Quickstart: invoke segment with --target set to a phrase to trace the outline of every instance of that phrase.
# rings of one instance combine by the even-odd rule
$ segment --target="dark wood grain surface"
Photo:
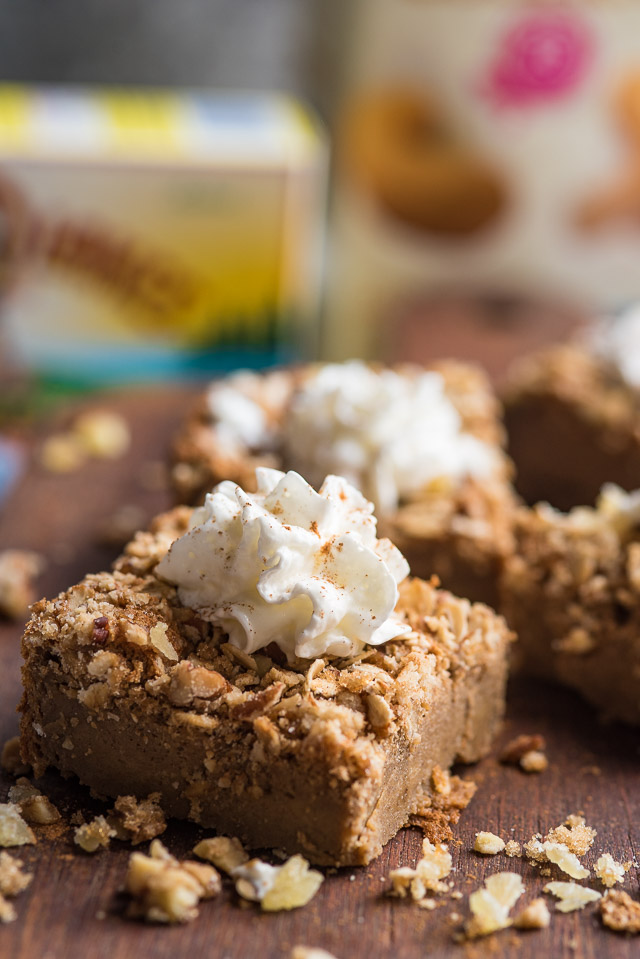
[[[514,681],[510,687],[507,721],[493,755],[461,773],[476,780],[479,791],[454,831],[452,880],[464,899],[441,896],[433,913],[386,896],[389,869],[416,863],[422,837],[415,829],[401,832],[370,867],[329,874],[315,899],[305,908],[289,913],[262,916],[254,907],[242,908],[228,884],[219,898],[202,904],[198,920],[179,928],[152,927],[126,919],[122,887],[129,849],[120,842],[90,858],[73,847],[71,826],[54,838],[41,829],[37,845],[14,850],[34,873],[33,885],[15,901],[19,920],[0,928],[0,958],[13,959],[128,959],[132,957],[231,959],[286,957],[295,945],[323,947],[341,959],[395,957],[413,959],[427,955],[441,957],[626,957],[638,956],[640,942],[603,929],[593,906],[572,915],[553,914],[550,929],[522,934],[509,930],[467,945],[455,944],[453,934],[467,914],[467,897],[487,875],[507,868],[521,873],[527,890],[521,904],[540,894],[546,880],[524,860],[502,856],[482,858],[470,851],[477,830],[490,830],[521,842],[560,823],[569,813],[581,811],[599,833],[586,863],[591,866],[603,850],[620,860],[635,860],[640,851],[640,736],[637,729],[600,725],[591,711],[573,695],[555,687]],[[91,571],[106,567],[117,550],[97,542],[99,528],[118,506],[135,503],[149,517],[169,503],[167,492],[150,483],[166,453],[167,439],[190,399],[185,391],[165,390],[112,397],[108,404],[126,415],[134,434],[131,451],[117,462],[94,461],[70,476],[51,475],[34,464],[0,514],[0,547],[35,547],[49,559],[39,583],[39,592],[51,595]],[[0,741],[17,731],[16,705],[20,695],[20,623],[0,626]],[[531,776],[496,762],[500,744],[520,732],[544,734],[551,766],[545,773]],[[74,811],[92,812],[104,809],[86,790],[51,773],[41,787],[56,801],[67,820]],[[190,824],[171,823],[163,839],[174,853],[186,854],[203,832]],[[634,864],[623,887],[638,899],[639,868]],[[4,801],[10,781],[0,775],[0,801]]]

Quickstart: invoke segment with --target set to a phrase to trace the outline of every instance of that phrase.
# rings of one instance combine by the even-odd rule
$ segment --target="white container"
[[[350,76],[338,150],[340,174],[335,204],[333,278],[328,314],[327,356],[378,355],[394,332],[387,327],[400,301],[450,291],[557,299],[583,308],[608,309],[640,295],[640,4],[635,0],[528,2],[504,0],[364,0],[353,32]],[[423,102],[423,129],[389,105],[391,95],[410,103]],[[436,179],[434,155],[456,148],[442,163],[451,180]],[[473,188],[480,190],[480,212],[456,223],[455,213],[473,208]]]

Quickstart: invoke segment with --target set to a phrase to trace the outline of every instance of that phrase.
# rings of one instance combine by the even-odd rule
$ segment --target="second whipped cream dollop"
[[[410,571],[402,554],[387,540],[377,540],[373,506],[342,477],[328,475],[317,493],[296,472],[256,469],[257,492],[250,494],[228,480],[218,485],[194,513],[190,530],[176,541],[156,569],[159,575],[177,586],[181,603],[196,609],[203,618],[224,628],[232,644],[250,654],[275,642],[289,657],[351,656],[360,652],[366,643],[377,645],[410,630],[393,614],[398,595],[397,585]]]
[[[432,480],[445,477],[457,482],[466,476],[487,476],[496,466],[496,452],[487,444],[463,430],[460,415],[445,393],[443,377],[435,372],[421,372],[411,375],[388,370],[375,371],[359,360],[341,364],[326,365],[307,381],[293,398],[285,418],[283,429],[288,461],[315,485],[329,472],[344,475],[370,498],[382,513],[392,512],[402,499],[418,491]]]
[[[640,304],[633,304],[613,319],[604,319],[595,324],[588,332],[585,339],[587,347],[599,356],[613,363],[618,369],[622,377],[631,386],[640,388]]]

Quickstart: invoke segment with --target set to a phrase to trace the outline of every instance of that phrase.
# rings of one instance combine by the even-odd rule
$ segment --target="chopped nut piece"
[[[332,954],[322,949],[303,946],[295,946],[291,952],[290,959],[336,959],[336,957]]]
[[[9,923],[15,921],[17,917],[17,914],[12,904],[7,901],[1,893],[0,896],[0,923]]]
[[[89,455],[98,458],[118,458],[126,451],[130,443],[130,432],[126,421],[118,414],[105,410],[92,410],[81,415],[74,421],[72,436],[79,445],[81,449]]]
[[[583,856],[591,847],[597,834],[596,830],[586,825],[583,817],[573,814],[566,819],[564,824],[549,831],[546,837],[547,841],[562,843],[577,856]]]
[[[564,844],[545,841],[543,847],[546,856],[549,861],[558,865],[561,870],[575,879],[582,879],[586,878],[590,875],[589,870],[582,866],[578,859]]]
[[[201,899],[211,898],[219,893],[221,887],[220,876],[213,867],[192,861],[177,861],[157,839],[151,843],[149,857],[139,852],[131,853],[125,887],[134,899],[129,909],[129,915],[143,918],[149,922],[182,923],[195,919],[198,914],[197,905]]]
[[[134,796],[118,796],[111,814],[113,818],[119,820],[133,845],[155,838],[166,830],[166,820],[163,812],[159,804],[160,793],[152,793],[144,800],[139,800]]]
[[[0,895],[4,896],[13,897],[26,889],[32,880],[32,874],[24,872],[22,861],[11,856],[5,852],[0,852]]]
[[[465,932],[468,939],[483,936],[508,927],[513,924],[508,912],[525,890],[520,876],[514,873],[504,872],[489,877],[485,883],[485,887],[477,890],[469,896],[469,904],[473,917],[465,924]]]
[[[237,838],[218,836],[200,841],[193,849],[195,855],[210,862],[217,868],[229,874],[236,868],[250,860],[248,855]]]
[[[30,772],[30,766],[22,761],[20,749],[20,740],[17,736],[5,741],[0,758],[0,766],[11,775],[15,777],[25,775]]]
[[[579,627],[574,627],[567,635],[553,642],[551,647],[557,652],[580,656],[585,655],[593,650],[596,645],[594,638],[583,628]]]
[[[21,816],[18,805],[9,803],[7,804],[0,804],[0,846],[9,847],[36,843],[36,838],[33,832]]]
[[[521,844],[514,840],[509,840],[505,846],[505,854],[509,857],[520,857],[522,854]]]
[[[34,587],[34,580],[43,569],[43,559],[38,553],[24,550],[10,549],[0,552],[0,614],[10,619],[19,619],[24,618],[30,605],[35,600]]]
[[[75,471],[83,465],[86,459],[86,453],[77,437],[70,434],[54,434],[47,438],[42,446],[40,454],[40,461],[45,470],[54,473],[66,473]]]
[[[556,904],[556,910],[563,912],[569,912],[584,908],[589,903],[595,901],[601,898],[601,894],[593,889],[581,886],[574,882],[567,882],[555,881],[546,884],[543,890],[556,896],[559,900]]]
[[[445,892],[447,888],[441,880],[447,877],[451,873],[452,860],[446,845],[442,844],[433,845],[429,839],[425,838],[422,849],[423,857],[417,862],[415,870],[408,867],[402,867],[390,873],[393,894],[403,897],[409,893],[414,901],[419,901],[425,898],[427,891]]]
[[[625,865],[617,862],[609,853],[604,853],[599,857],[594,868],[594,871],[596,875],[606,887],[611,887],[620,882],[623,882],[625,877]]]
[[[255,858],[233,870],[233,875],[236,880],[236,889],[241,896],[252,901],[259,901],[263,911],[277,911],[294,909],[306,905],[317,892],[324,879],[321,873],[309,869],[309,863],[301,856],[295,855],[281,866],[274,867]]]
[[[635,901],[625,892],[621,890],[610,890],[605,895],[599,905],[600,914],[604,925],[613,930],[630,934],[640,934],[640,902]]]
[[[183,660],[171,670],[171,679],[167,691],[168,698],[175,705],[183,706],[190,705],[195,698],[209,699],[217,697],[230,690],[230,685],[219,672],[199,666],[195,666],[187,660]]]
[[[550,914],[547,906],[543,899],[537,898],[530,903],[514,920],[514,926],[519,929],[528,930],[547,928],[550,923]]]
[[[494,855],[505,849],[505,842],[498,836],[490,832],[477,832],[474,845],[474,851],[486,855]]]
[[[17,780],[16,784],[9,789],[9,801],[19,806],[23,818],[28,822],[39,824],[49,824],[60,819],[60,813],[50,800],[45,796],[25,778],[21,777]]]
[[[167,623],[157,623],[149,630],[149,639],[152,645],[163,655],[169,660],[178,661],[179,657],[174,647],[168,639],[166,635],[168,628]]]
[[[95,853],[100,847],[107,848],[111,839],[115,836],[115,832],[103,815],[99,815],[90,822],[82,824],[75,829],[74,836],[74,843],[88,853]]]
[[[507,764],[513,764],[518,765],[525,754],[532,751],[543,751],[545,747],[545,738],[538,734],[531,735],[521,734],[509,742],[500,755],[500,762]]]
[[[520,760],[519,765],[525,772],[532,773],[542,772],[548,768],[548,759],[544,752],[537,750],[530,750],[523,755]]]

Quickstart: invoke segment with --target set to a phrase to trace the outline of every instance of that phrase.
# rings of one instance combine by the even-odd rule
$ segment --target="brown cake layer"
[[[505,398],[505,417],[510,453],[516,468],[516,487],[530,505],[543,500],[561,509],[568,509],[579,504],[593,504],[604,482],[614,482],[628,491],[640,486],[640,393],[626,384],[613,366],[577,347],[559,346],[529,358],[514,371]]]

